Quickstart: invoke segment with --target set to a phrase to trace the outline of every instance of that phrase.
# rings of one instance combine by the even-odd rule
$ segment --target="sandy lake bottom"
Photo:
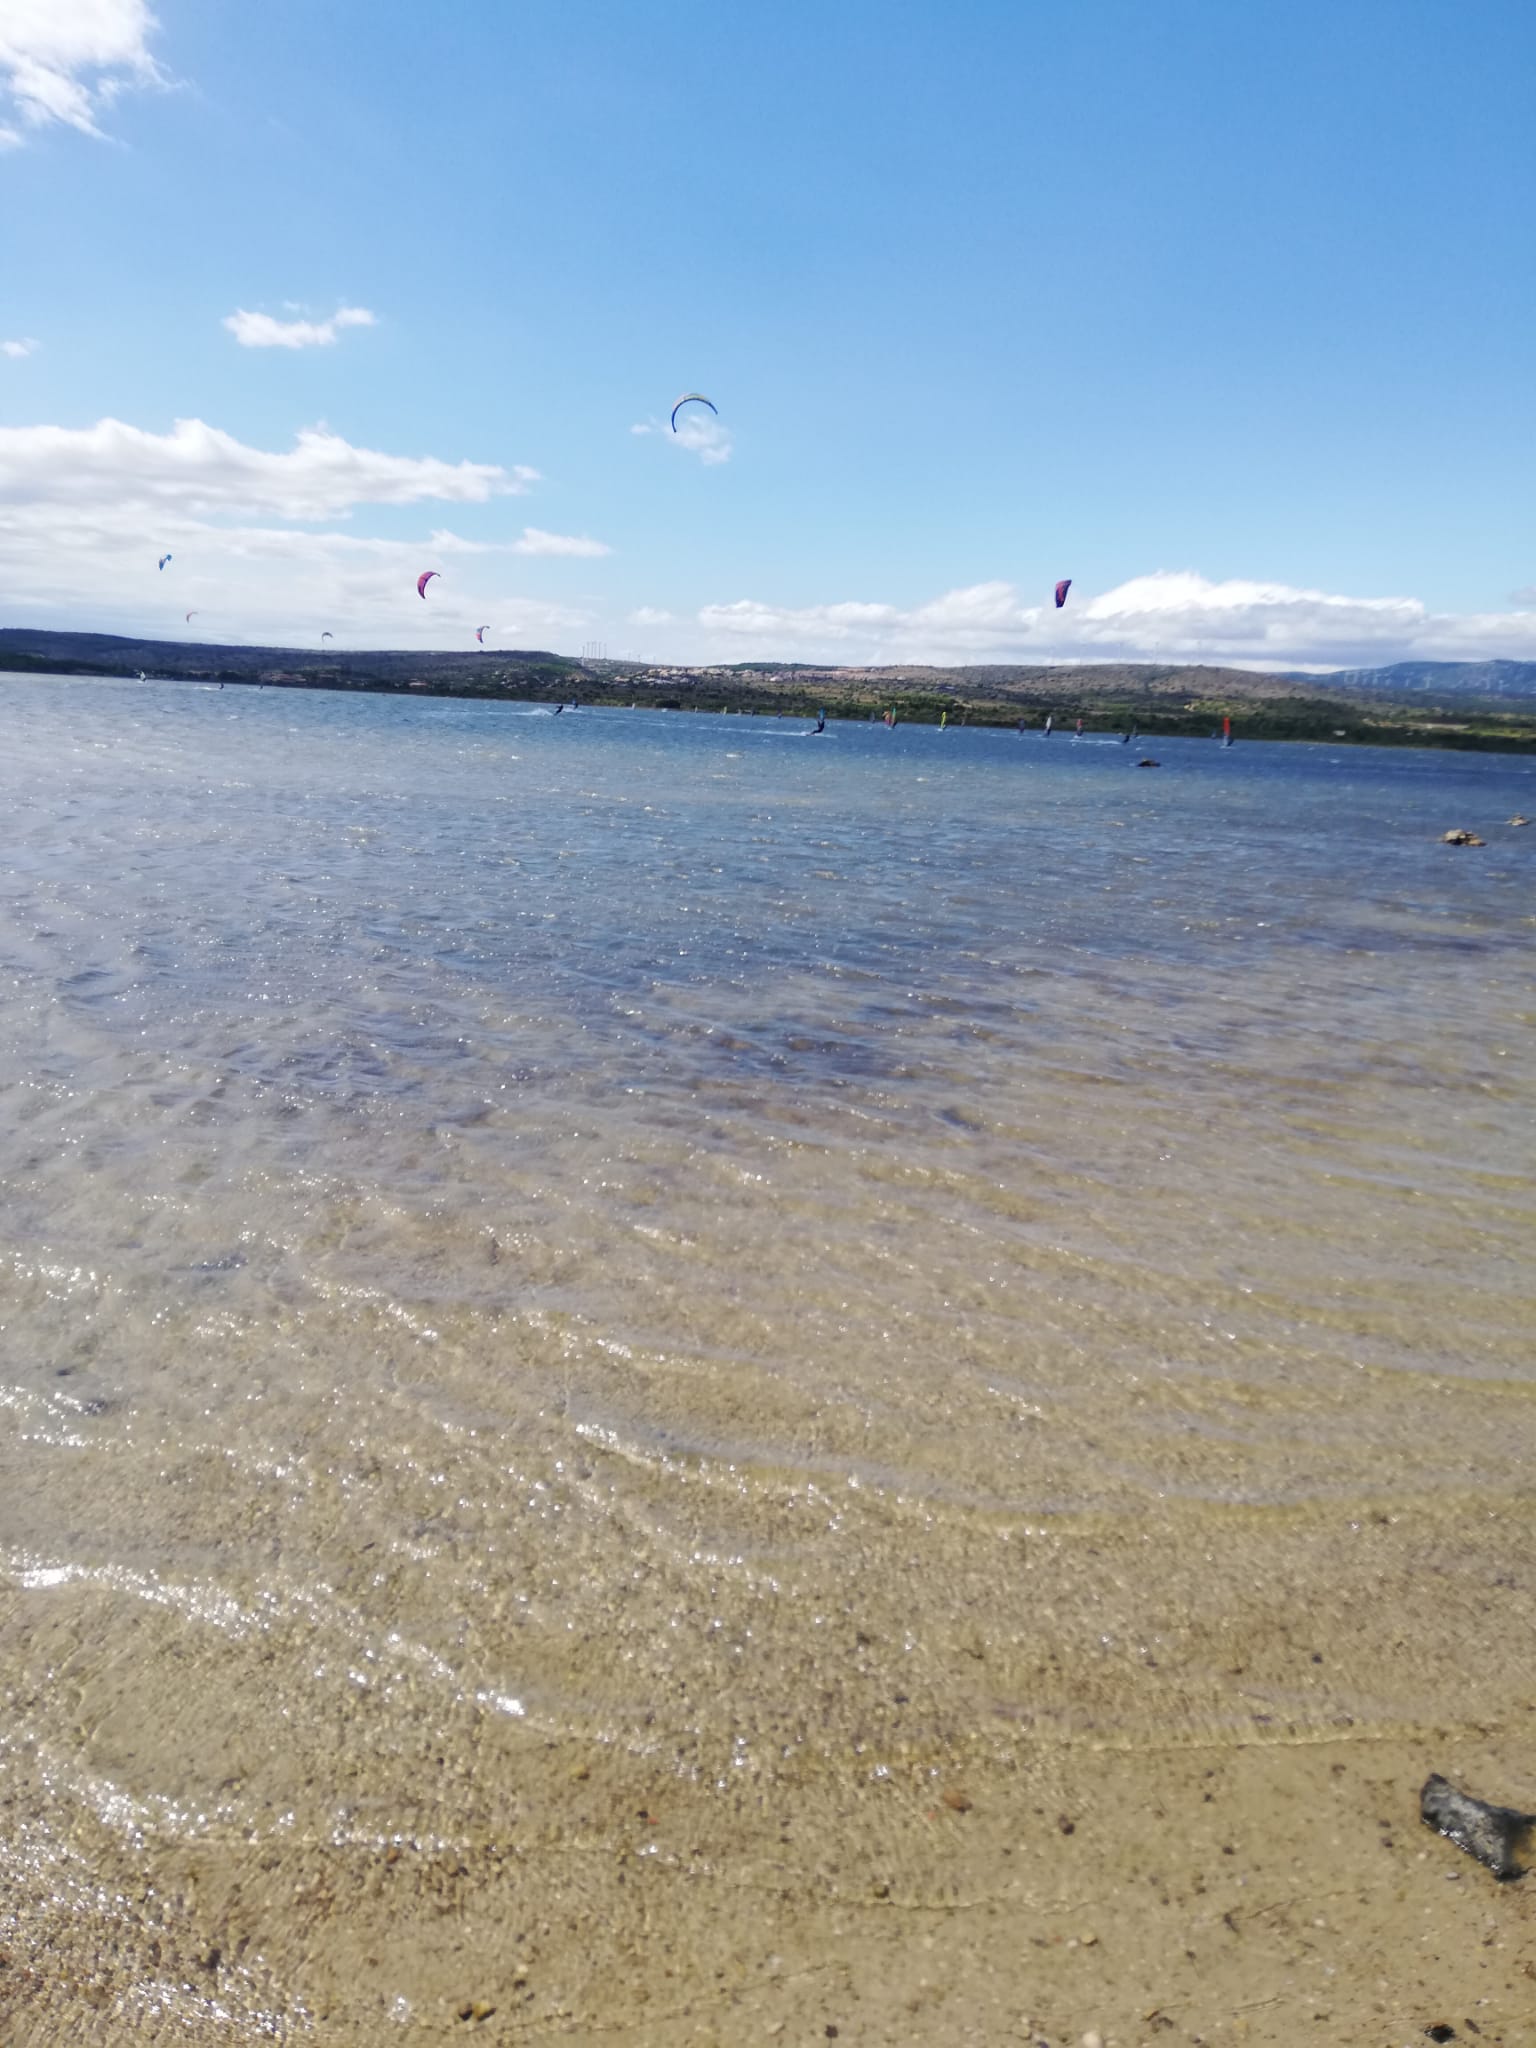
[[[491,2042],[1222,2043],[1536,2042],[1536,1889],[1495,1880],[1416,1817],[1426,1774],[1536,1810],[1536,827],[1536,764],[1511,758],[1164,742],[1152,775],[1112,745],[713,718],[0,677],[0,1715],[0,2043]]]

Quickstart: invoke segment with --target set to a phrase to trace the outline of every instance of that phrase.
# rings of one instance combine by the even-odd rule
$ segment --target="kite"
[[[172,554],[168,553],[159,558],[157,566],[162,573],[167,563],[173,559]]]
[[[1071,584],[1072,579],[1064,579],[1055,585],[1055,606],[1058,610],[1064,606]]]
[[[475,629],[475,636],[479,644],[483,647],[483,636],[486,631],[489,630],[488,626],[482,626]]]
[[[439,571],[428,571],[422,573],[417,580],[418,595],[424,600],[426,595],[426,585],[432,578],[441,576]]]
[[[320,636],[322,640],[329,639],[334,637],[333,633],[328,630],[324,630]]]
[[[193,617],[199,615],[196,610],[190,610],[184,615],[185,622],[189,623]]]
[[[672,410],[671,418],[672,432],[677,433],[677,414],[684,405],[691,402],[703,403],[710,411],[718,417],[718,409],[703,393],[689,392],[682,395],[676,402]]]

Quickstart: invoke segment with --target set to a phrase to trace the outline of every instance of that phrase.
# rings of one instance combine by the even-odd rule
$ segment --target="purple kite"
[[[1055,606],[1058,610],[1063,607],[1066,601],[1067,595],[1071,587],[1071,579],[1065,579],[1058,582],[1055,586]]]
[[[440,576],[440,572],[434,571],[422,572],[417,581],[418,594],[424,601],[426,594],[426,585],[432,578]]]

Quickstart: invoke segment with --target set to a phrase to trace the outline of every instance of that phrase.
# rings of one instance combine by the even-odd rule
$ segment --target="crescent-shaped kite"
[[[328,630],[323,630],[321,636],[322,641],[334,637],[332,632]]]
[[[190,610],[184,615],[185,622],[189,623],[193,617],[199,615],[196,610]]]
[[[1064,606],[1071,584],[1072,578],[1059,581],[1055,587],[1055,606],[1058,610]]]
[[[672,432],[677,433],[677,414],[684,405],[691,402],[696,402],[707,406],[710,411],[718,417],[718,409],[704,394],[695,392],[684,393],[676,402],[671,413]]]
[[[428,571],[423,573],[418,577],[417,584],[418,595],[424,600],[426,595],[426,585],[432,578],[441,576],[439,571]]]
[[[171,561],[174,557],[168,553],[159,558],[157,566],[162,573],[167,563]]]
[[[475,629],[475,636],[479,644],[483,647],[483,637],[485,632],[490,629],[483,625]]]

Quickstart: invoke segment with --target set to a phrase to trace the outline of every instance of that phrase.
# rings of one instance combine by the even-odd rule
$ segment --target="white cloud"
[[[0,503],[0,623],[175,638],[183,633],[185,610],[196,609],[195,638],[311,647],[325,628],[353,647],[473,647],[473,627],[489,621],[500,645],[573,645],[590,634],[596,621],[582,608],[536,594],[509,597],[497,588],[505,548],[495,550],[447,531],[407,540],[239,523],[218,524],[159,507],[147,523],[143,510],[107,501],[85,507]],[[441,569],[424,604],[416,594],[416,577],[426,568]],[[173,557],[163,574],[155,566],[160,553]]]
[[[301,430],[291,451],[257,450],[198,420],[178,421],[170,434],[159,435],[106,418],[86,430],[47,426],[0,428],[0,503],[63,504],[87,508],[107,502],[178,509],[199,517],[256,511],[302,521],[345,515],[356,504],[403,505],[431,499],[469,503],[524,491],[539,475],[532,468],[392,455],[355,447],[322,426]]]
[[[375,313],[363,307],[342,307],[328,319],[318,323],[303,319],[282,322],[267,314],[239,309],[221,322],[242,346],[253,348],[271,347],[293,349],[334,344],[340,332],[352,327],[371,327],[377,324]]]
[[[0,0],[0,106],[7,102],[22,125],[0,124],[0,148],[20,146],[25,130],[60,123],[100,138],[98,116],[126,86],[163,83],[163,75],[148,50],[148,39],[159,25],[143,0]]]
[[[191,609],[197,638],[313,647],[323,628],[350,646],[470,648],[474,626],[489,622],[500,645],[576,645],[599,624],[583,604],[503,587],[514,557],[590,557],[608,552],[600,541],[526,527],[518,537],[490,540],[441,528],[412,539],[338,530],[330,522],[358,507],[448,500],[471,506],[526,489],[536,471],[393,456],[354,447],[322,428],[307,430],[285,454],[253,449],[200,422],[185,422],[163,437],[108,420],[91,429],[0,428],[0,619],[3,623],[178,637]],[[423,604],[414,585],[425,567],[441,571]],[[166,552],[173,558],[163,574],[155,563]]]
[[[862,666],[873,662],[1014,663],[1151,660],[1229,664],[1268,670],[1378,665],[1404,659],[1536,658],[1536,610],[1486,614],[1436,614],[1412,597],[1360,598],[1249,580],[1210,581],[1192,572],[1156,572],[1056,610],[1049,598],[1026,606],[1010,583],[988,582],[953,590],[914,607],[844,601],[795,609],[746,599],[703,607],[696,616],[708,651],[732,645],[735,655],[795,653]]]
[[[691,454],[697,454],[702,464],[712,466],[728,462],[734,446],[729,431],[713,418],[691,417],[680,422],[672,438],[679,449]]]
[[[519,538],[509,541],[478,541],[443,531],[432,533],[430,544],[445,553],[480,556],[512,555],[546,557],[595,558],[607,556],[612,552],[608,545],[585,536],[565,536],[527,527]]]
[[[542,557],[570,557],[593,558],[606,556],[612,551],[606,544],[584,536],[565,536],[527,526],[520,539],[509,544],[509,551],[519,555]]]
[[[658,435],[675,448],[685,453],[696,454],[706,467],[728,462],[734,449],[731,434],[717,419],[688,415],[674,429],[657,421],[634,423],[628,431],[635,436]]]
[[[656,627],[672,624],[675,615],[667,610],[643,605],[629,614],[629,623],[644,627]]]
[[[34,338],[0,340],[0,355],[14,359],[22,359],[36,352],[40,345]]]

